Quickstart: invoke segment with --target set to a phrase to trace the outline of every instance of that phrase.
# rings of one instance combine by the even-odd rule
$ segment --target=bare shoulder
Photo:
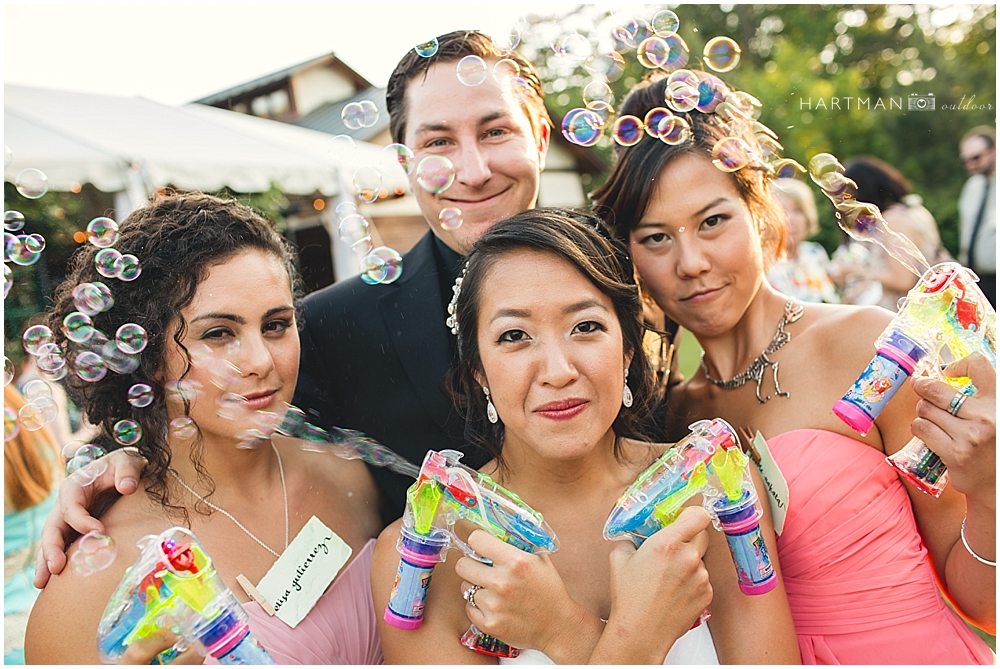
[[[862,352],[870,358],[873,351],[873,343],[893,318],[895,314],[877,306],[811,304],[807,307],[803,320],[803,329],[797,338],[810,340],[813,345],[835,359],[844,355],[850,355]]]
[[[134,563],[140,553],[136,544],[141,537],[165,530],[162,510],[145,495],[140,493],[119,499],[102,518],[108,535],[114,543],[116,554],[114,561],[107,569],[84,575],[74,569],[74,557],[80,549],[79,539],[68,550],[68,564],[62,574],[52,577],[35,602],[26,630],[25,649],[27,662],[31,664],[81,663],[99,664],[96,643],[97,629],[105,608],[127,569]]]

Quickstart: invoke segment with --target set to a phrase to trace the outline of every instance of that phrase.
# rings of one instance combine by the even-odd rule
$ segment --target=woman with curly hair
[[[244,205],[200,193],[158,197],[122,222],[115,250],[135,258],[142,273],[128,281],[98,273],[102,250],[89,246],[76,254],[66,280],[57,290],[48,322],[70,368],[81,372],[65,377],[71,397],[102,431],[97,441],[106,447],[131,444],[147,462],[141,484],[146,493],[119,498],[100,518],[106,533],[117,545],[118,557],[111,567],[88,576],[69,570],[51,580],[37,602],[27,629],[26,656],[31,663],[97,663],[96,630],[106,604],[126,569],[138,557],[137,540],[183,523],[199,537],[222,579],[250,613],[252,632],[278,663],[369,663],[381,660],[368,583],[368,569],[374,537],[380,526],[374,484],[364,464],[303,451],[295,441],[270,435],[269,423],[284,412],[295,387],[300,353],[296,316],[297,277],[290,249],[269,223]],[[307,616],[294,630],[270,616],[238,586],[238,574],[257,584],[313,515],[343,539],[353,556]],[[122,661],[147,662],[174,642],[168,632],[131,645]],[[92,312],[92,334],[63,324],[78,322],[83,307]],[[120,333],[140,330],[146,332],[146,347],[136,356],[139,342]],[[146,397],[136,402],[137,386]]]

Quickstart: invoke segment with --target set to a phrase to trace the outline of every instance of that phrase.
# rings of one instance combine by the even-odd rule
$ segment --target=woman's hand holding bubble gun
[[[168,663],[192,646],[203,656],[210,655],[223,664],[274,664],[273,660],[250,633],[247,614],[217,573],[196,537],[186,528],[174,527],[157,536],[149,535],[138,542],[142,552],[134,565],[128,569],[108,604],[98,628],[98,648],[102,661],[109,663],[132,659],[138,651],[129,649],[136,643],[150,644],[167,629],[180,636],[179,641],[156,657],[156,663]]]
[[[465,520],[507,543],[529,553],[548,553],[558,550],[558,539],[540,514],[524,504],[516,494],[501,487],[487,475],[460,464],[462,453],[450,450],[428,452],[416,481],[407,492],[407,502],[398,546],[401,556],[397,576],[383,619],[398,629],[416,629],[421,626],[427,589],[434,566],[443,560],[446,548],[455,547],[471,557],[482,560],[453,530],[457,520]],[[462,638],[464,644],[477,651],[497,656],[515,657],[518,651],[472,628]]]
[[[710,513],[714,526],[725,533],[736,564],[740,588],[745,594],[763,594],[776,587],[777,577],[760,534],[758,520],[763,513],[748,468],[749,458],[741,451],[738,438],[729,424],[719,418],[696,422],[690,426],[691,434],[669,449],[626,490],[610,514],[604,529],[604,537],[610,540],[630,538],[637,546],[658,530],[674,521],[686,502],[697,494],[703,495],[702,505]]]
[[[908,376],[932,376],[956,388],[955,400],[974,394],[977,390],[967,377],[945,377],[941,372],[941,364],[980,352],[996,368],[996,313],[977,285],[978,278],[969,270],[956,263],[949,262],[937,265],[926,272],[902,302],[897,314],[876,341],[876,356],[844,397],[834,405],[833,412],[860,434],[866,435],[877,417]],[[887,458],[888,462],[917,487],[937,498],[947,485],[947,469],[938,456],[915,437],[904,448]],[[962,404],[957,403],[953,416]]]

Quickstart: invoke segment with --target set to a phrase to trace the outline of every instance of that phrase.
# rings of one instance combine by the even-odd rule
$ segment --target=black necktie
[[[973,262],[976,243],[983,219],[989,196],[990,186],[989,180],[987,177],[983,196],[978,211],[969,245],[966,266],[973,269]]]

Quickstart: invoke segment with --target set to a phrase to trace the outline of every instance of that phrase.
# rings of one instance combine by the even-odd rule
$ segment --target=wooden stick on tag
[[[275,612],[272,606],[249,580],[243,574],[239,574],[236,579],[249,597],[258,603],[265,612],[270,616],[275,616]]]

